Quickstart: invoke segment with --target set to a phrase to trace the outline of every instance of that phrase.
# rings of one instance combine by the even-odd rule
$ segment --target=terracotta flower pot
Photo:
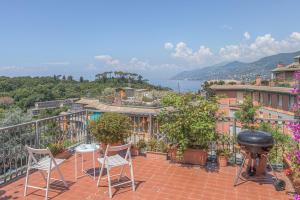
[[[186,149],[183,156],[183,162],[189,164],[193,164],[200,165],[204,166],[206,163],[208,157],[208,153],[204,150],[198,149],[192,149],[188,148],[190,149]]]
[[[227,165],[228,159],[224,156],[218,156],[218,159],[219,167],[226,167]]]
[[[54,156],[55,158],[62,159],[67,159],[71,157],[72,156],[71,152],[67,151],[69,150],[64,150],[64,151]]]
[[[168,151],[168,157],[171,162],[177,162],[178,161],[176,157],[178,155],[176,153],[177,149],[175,148],[170,148]]]
[[[132,147],[131,150],[131,155],[134,156],[139,156],[139,149],[135,147]]]

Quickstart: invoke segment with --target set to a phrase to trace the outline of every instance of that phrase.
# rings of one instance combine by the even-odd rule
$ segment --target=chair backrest
[[[48,148],[44,149],[37,149],[30,147],[26,145],[25,147],[27,150],[29,154],[28,163],[28,165],[31,165],[32,161],[35,163],[38,163],[38,161],[35,156],[35,155],[48,156],[49,156],[52,161],[53,159],[56,166],[56,164],[54,158],[51,152]]]
[[[108,152],[112,152],[121,151],[127,149],[129,149],[131,147],[131,143],[126,144],[117,146],[112,146],[108,145],[107,148]]]
[[[45,155],[51,154],[50,150],[48,148],[46,149],[37,149],[30,147],[26,145],[25,147],[27,150],[29,154]]]
[[[131,143],[126,144],[117,146],[113,146],[107,145],[104,156],[106,158],[109,154],[109,152],[119,152],[125,150],[127,150],[125,156],[126,161],[128,157],[130,160],[131,158],[131,152],[130,154]]]

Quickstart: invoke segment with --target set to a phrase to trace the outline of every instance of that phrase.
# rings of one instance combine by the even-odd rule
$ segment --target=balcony
[[[154,158],[142,156],[137,156],[133,158],[136,184],[136,192],[132,191],[130,186],[124,186],[113,190],[113,199],[163,199],[185,199],[192,200],[203,199],[207,200],[212,199],[242,200],[247,199],[280,200],[293,199],[293,194],[294,190],[291,184],[283,172],[277,172],[278,176],[287,182],[286,191],[276,192],[270,180],[266,182],[255,182],[249,181],[235,187],[233,185],[235,176],[238,169],[237,161],[238,149],[236,149],[234,143],[227,143],[234,154],[233,162],[230,166],[222,168],[217,167],[213,162],[208,161],[206,166],[189,165],[173,163],[165,158],[160,157]],[[26,144],[40,148],[44,148],[50,143],[56,140],[58,137],[51,134],[50,128],[54,126],[63,133],[70,142],[70,150],[79,143],[88,142],[92,140],[86,127],[87,127],[89,116],[89,112],[83,111],[75,113],[54,117],[0,129],[0,142],[4,145],[0,147],[1,152],[0,157],[0,199],[24,199],[23,194],[25,179],[23,176],[26,170],[27,154],[23,148]],[[99,187],[96,186],[96,182],[91,177],[85,176],[75,181],[74,172],[75,165],[74,156],[72,156],[60,167],[70,187],[66,189],[58,182],[51,183],[51,189],[49,195],[49,199],[57,200],[62,199],[108,199],[108,192],[107,181],[103,180]],[[30,189],[26,198],[35,200],[44,199],[45,191]],[[236,134],[237,124],[234,120],[228,119],[220,119],[221,123],[228,124],[219,131],[226,133],[228,127],[233,127],[233,134]],[[33,172],[29,179],[31,184],[41,186],[46,185],[39,173]],[[92,168],[92,157],[84,156],[84,168]],[[134,142],[142,137],[138,127],[130,139]],[[147,132],[152,137],[160,137],[159,133],[150,127],[151,132]],[[215,149],[216,144],[211,143],[209,151],[212,156]],[[55,171],[53,177],[58,178]],[[130,174],[127,170],[125,174]]]

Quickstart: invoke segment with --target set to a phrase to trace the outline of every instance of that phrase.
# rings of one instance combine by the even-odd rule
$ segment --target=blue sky
[[[235,60],[246,61],[252,61],[268,55],[284,52],[289,52],[300,50],[300,29],[299,25],[300,13],[300,1],[283,0],[247,1],[236,0],[218,1],[191,1],[160,0],[142,1],[118,1],[114,0],[104,1],[86,1],[62,0],[40,1],[2,0],[0,4],[0,74],[13,76],[28,75],[35,75],[70,74],[76,76],[82,75],[88,78],[93,78],[96,73],[108,70],[124,70],[138,72],[151,79],[168,78],[180,71],[188,70],[222,62],[227,62]]]

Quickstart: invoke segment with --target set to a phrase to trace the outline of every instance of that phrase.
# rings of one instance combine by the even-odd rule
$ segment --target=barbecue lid
[[[274,145],[274,140],[271,134],[267,133],[268,132],[250,130],[247,130],[243,131],[238,134],[237,141],[240,145],[250,146],[263,147],[269,147]]]

